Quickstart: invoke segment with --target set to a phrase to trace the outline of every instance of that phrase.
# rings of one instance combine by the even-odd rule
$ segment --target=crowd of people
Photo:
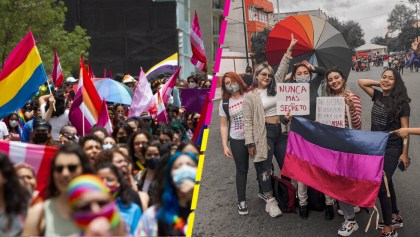
[[[284,163],[287,142],[288,126],[293,116],[290,112],[280,117],[276,107],[276,83],[309,83],[310,89],[310,114],[302,117],[315,122],[316,97],[320,96],[335,97],[344,97],[345,104],[345,127],[349,129],[362,129],[362,104],[359,96],[351,91],[346,85],[348,79],[339,68],[326,69],[319,67],[315,67],[305,61],[295,64],[290,75],[286,75],[291,61],[293,49],[297,41],[292,35],[290,45],[283,57],[276,72],[265,62],[255,68],[251,84],[247,86],[246,79],[233,72],[226,72],[222,78],[222,100],[219,107],[221,137],[225,157],[234,159],[236,170],[236,178],[237,204],[239,214],[244,215],[248,214],[246,191],[249,162],[251,157],[256,170],[259,192],[258,196],[266,202],[265,210],[272,217],[283,215],[273,193],[273,157],[281,171]],[[373,106],[371,117],[371,130],[389,132],[384,158],[384,174],[378,195],[381,207],[383,221],[378,225],[382,229],[381,236],[386,237],[393,237],[397,236],[396,228],[403,228],[403,219],[399,213],[396,194],[392,177],[397,166],[400,162],[405,169],[409,167],[410,163],[408,156],[408,134],[420,134],[419,128],[408,128],[410,113],[410,99],[400,73],[394,68],[386,68],[377,80],[367,79],[360,79],[358,83],[362,90],[372,98]],[[334,218],[334,203],[338,203],[338,213],[344,216],[344,221],[337,231],[340,236],[349,236],[359,228],[355,218],[355,213],[360,211],[360,207],[349,204],[325,195],[325,210],[325,217],[328,221]],[[309,216],[308,197],[308,186],[298,181],[296,196],[299,216],[306,220]],[[420,55],[418,44],[414,42],[413,50],[416,55]],[[283,175],[282,179],[291,180]]]
[[[37,95],[19,110],[0,121],[0,140],[57,147],[57,151],[52,158],[49,180],[46,190],[37,190],[38,182],[34,167],[25,163],[12,164],[8,156],[0,152],[0,209],[0,235],[5,236],[56,236],[79,235],[102,236],[179,236],[186,235],[200,149],[191,139],[200,119],[200,113],[189,113],[181,104],[178,88],[208,88],[210,81],[206,80],[200,75],[192,75],[187,81],[178,80],[166,107],[169,123],[158,123],[155,115],[145,112],[138,117],[128,117],[129,105],[108,103],[112,132],[102,127],[94,126],[88,134],[81,134],[69,121],[69,113],[78,80],[72,77],[67,78],[60,88],[56,88],[52,85],[43,85]],[[127,74],[121,81],[135,91],[137,81]],[[165,83],[167,78],[163,77],[150,84],[154,93]]]

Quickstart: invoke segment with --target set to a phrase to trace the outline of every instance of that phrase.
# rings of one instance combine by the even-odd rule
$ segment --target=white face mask
[[[196,88],[196,83],[189,83],[188,86],[190,88]]]
[[[310,77],[307,77],[303,78],[296,78],[296,83],[309,83],[311,78]]]
[[[109,150],[113,148],[113,145],[111,144],[104,144],[103,146],[103,150]]]
[[[231,84],[226,86],[226,90],[231,94],[232,94],[238,91],[239,89],[239,85],[236,83]]]
[[[9,120],[9,125],[14,128],[15,127],[18,125],[18,121],[16,120]]]

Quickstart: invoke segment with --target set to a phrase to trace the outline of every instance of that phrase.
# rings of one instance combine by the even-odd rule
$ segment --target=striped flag
[[[157,93],[157,122],[163,122],[167,124],[169,122],[164,102],[163,101],[159,90]]]
[[[53,82],[55,87],[58,88],[61,86],[64,81],[64,76],[62,71],[61,64],[59,60],[58,54],[55,48],[54,50],[54,63],[51,76],[52,76]]]
[[[108,107],[105,100],[103,100],[101,109],[100,114],[98,119],[98,123],[96,125],[100,127],[104,127],[107,130],[108,134],[112,134],[112,123],[110,119],[108,111]]]
[[[384,156],[388,133],[344,129],[317,123],[300,117],[293,117],[290,131],[288,137],[285,159],[281,174],[299,181],[343,202],[363,207],[374,207],[382,179]]]
[[[164,104],[167,104],[167,102],[170,97],[177,80],[181,67],[179,67],[165,84],[160,90],[160,91],[162,98]]]
[[[198,17],[196,12],[195,10],[194,18],[191,27],[190,39],[192,51],[192,56],[190,60],[193,65],[197,68],[204,72],[208,71],[207,70],[206,61],[206,56],[203,39],[201,33]]]
[[[54,147],[17,142],[10,142],[0,141],[0,151],[8,156],[10,160],[14,163],[24,162],[32,166],[36,175],[38,185],[36,189],[42,194],[44,194],[47,187],[50,176],[52,158],[56,152],[58,148]]]
[[[5,117],[20,108],[38,92],[38,88],[47,81],[47,76],[40,56],[31,31],[29,31],[25,37],[21,41],[11,52],[5,62],[2,70],[0,73],[0,119]]]
[[[103,105],[103,103],[93,83],[83,62],[83,58],[81,58],[80,63],[80,67],[79,86],[69,113],[69,119],[71,123],[75,126],[78,132],[78,135],[84,136],[86,134],[91,130],[92,126],[98,123]]]
[[[153,93],[151,89],[150,83],[148,81],[141,67],[137,87],[134,93],[134,97],[133,97],[129,112],[128,117],[138,117],[142,114],[141,113],[145,111],[150,107],[153,102]]]
[[[146,72],[146,76],[150,82],[151,78],[155,78],[161,74],[171,74],[175,72],[175,71],[178,67],[178,53],[174,53],[174,54],[155,65]]]
[[[204,105],[202,108],[200,115],[200,118],[198,122],[197,126],[194,131],[194,133],[191,139],[194,143],[196,143],[200,148],[201,144],[203,135],[204,128],[205,130],[207,127],[207,125],[205,123],[208,106],[210,102],[210,94],[208,93],[205,100]]]

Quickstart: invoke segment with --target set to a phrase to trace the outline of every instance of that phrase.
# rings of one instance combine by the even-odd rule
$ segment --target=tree
[[[412,24],[414,21],[414,17],[415,11],[409,8],[403,4],[397,4],[390,14],[387,21],[388,21],[388,29],[392,31],[399,30],[400,30],[408,23]]]
[[[361,28],[360,24],[356,22],[351,20],[350,21],[340,22],[336,17],[332,17],[328,19],[328,22],[334,27],[341,33],[352,51],[355,51],[356,48],[364,44],[365,44],[365,40],[363,39],[364,35],[363,29]]]
[[[251,46],[252,56],[257,64],[259,64],[266,61],[266,44],[268,36],[271,31],[270,29],[266,28],[264,30],[251,37]]]
[[[90,38],[84,29],[77,25],[71,32],[64,31],[65,13],[67,10],[63,1],[57,0],[0,0],[0,32],[0,50],[2,67],[7,56],[28,31],[32,31],[47,73],[50,74],[53,63],[53,51],[55,47],[60,57],[60,61],[66,77],[71,72],[78,73],[79,58],[81,54],[88,56],[87,50],[90,46],[89,42]]]
[[[374,44],[386,46],[388,42],[388,40],[384,37],[377,36],[371,39],[371,43]]]

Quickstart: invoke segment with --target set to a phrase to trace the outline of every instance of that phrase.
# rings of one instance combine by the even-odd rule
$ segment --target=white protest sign
[[[320,123],[343,128],[345,127],[345,102],[344,97],[317,97],[316,110],[316,121],[320,122]]]
[[[277,83],[277,109],[278,115],[285,115],[290,110],[292,115],[306,115],[310,114],[310,98],[309,83]]]

